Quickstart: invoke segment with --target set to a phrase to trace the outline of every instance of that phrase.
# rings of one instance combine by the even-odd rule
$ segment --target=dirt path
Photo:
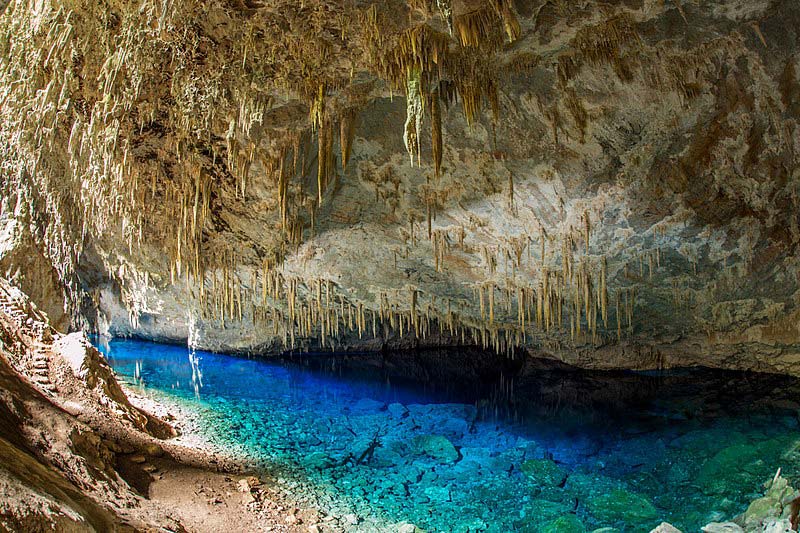
[[[309,504],[297,505],[294,495],[278,488],[275,478],[252,476],[252,466],[203,440],[191,412],[176,405],[164,405],[130,391],[130,400],[101,355],[80,334],[62,335],[48,327],[47,318],[36,310],[22,293],[0,279],[0,531],[126,531],[250,532],[265,531],[317,532],[342,531],[335,520],[326,517]]]

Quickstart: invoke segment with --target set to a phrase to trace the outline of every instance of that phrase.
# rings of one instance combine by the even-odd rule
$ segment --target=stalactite
[[[495,292],[495,287],[493,283],[490,283],[488,287],[489,303],[489,324],[493,326],[494,324],[494,314]]]
[[[421,70],[418,68],[412,68],[407,72],[406,91],[406,110],[407,114],[404,129],[404,140],[406,149],[409,154],[412,166],[414,165],[414,157],[417,156],[418,164],[421,164],[420,145],[420,140],[423,112],[423,105],[421,81]]]
[[[477,47],[483,45],[498,46],[499,42],[497,27],[501,26],[509,43],[519,38],[521,28],[509,0],[491,0],[485,3],[481,1],[471,0],[453,0],[453,27],[461,45],[467,47]]]
[[[479,284],[477,287],[479,300],[479,305],[481,321],[482,323],[485,322],[485,308],[484,299],[483,286]]]
[[[288,196],[289,174],[288,170],[285,165],[286,154],[285,156],[285,150],[281,152],[278,173],[278,192],[281,216],[281,223],[285,231],[287,223],[288,213]]]
[[[591,228],[591,223],[590,216],[588,210],[583,213],[584,225],[584,231],[585,249],[587,256],[589,253],[590,238]]]
[[[357,114],[355,109],[349,109],[343,113],[340,119],[340,143],[342,160],[341,160],[343,169],[346,170],[351,154],[353,140],[355,135]]]
[[[764,47],[764,48],[768,48],[768,46],[765,38],[758,23],[754,21],[751,22],[751,26],[759,40]],[[677,3],[680,0],[676,0]]]
[[[318,205],[321,206],[323,202],[323,194],[327,187],[330,178],[329,174],[332,167],[332,134],[330,121],[326,119],[319,125],[318,134],[318,170],[317,175],[318,197]]]
[[[607,260],[603,256],[601,264],[600,291],[601,314],[603,322],[604,328],[608,327],[607,298]]]
[[[418,290],[415,288],[411,288],[411,323],[414,328],[416,335],[418,331],[417,306]]]
[[[431,92],[431,107],[430,105],[431,121],[432,155],[434,164],[434,174],[437,179],[440,178],[442,158],[442,128],[439,91],[438,88]]]
[[[688,19],[682,5],[682,0],[673,0],[673,3],[678,11],[680,15],[686,24],[688,24]]]
[[[542,279],[536,292],[536,320],[537,328],[541,330],[543,329],[544,315],[544,301],[543,297],[544,289],[544,280]]]

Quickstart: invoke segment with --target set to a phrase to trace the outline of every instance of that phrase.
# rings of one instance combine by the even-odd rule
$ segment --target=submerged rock
[[[614,523],[619,522],[631,525],[655,519],[658,513],[650,501],[642,496],[623,489],[614,489],[608,493],[600,494],[586,501],[587,506],[595,517],[602,522]]]
[[[774,499],[767,497],[763,497],[751,502],[744,515],[744,521],[746,526],[755,526],[771,518],[776,518],[780,515],[781,507],[780,502]]]
[[[460,439],[468,432],[469,428],[467,421],[460,418],[451,418],[444,421],[440,426],[441,433],[449,438]]]
[[[303,460],[303,465],[306,467],[320,470],[332,467],[336,462],[327,454],[323,452],[314,452],[307,455]]]
[[[542,529],[542,533],[584,533],[586,529],[583,523],[573,514],[569,514],[558,518],[545,525]]]
[[[567,479],[564,487],[571,496],[583,500],[590,500],[602,494],[606,494],[615,489],[620,488],[620,483],[611,478],[597,473],[591,474],[584,471],[577,471],[571,473]]]
[[[567,474],[551,460],[545,459],[531,459],[522,463],[521,470],[533,483],[543,486],[559,486],[566,480]]]
[[[538,531],[547,524],[561,517],[568,515],[573,509],[575,505],[538,498],[533,499],[524,506],[521,515],[522,519],[517,522],[517,528],[522,531]]]
[[[435,503],[433,504],[448,502],[451,498],[450,490],[444,487],[433,486],[425,488],[423,492],[430,502]]]
[[[444,463],[451,463],[457,461],[459,457],[459,453],[450,441],[446,437],[438,435],[424,435],[414,438],[414,444],[415,448],[418,452],[438,461]]]
[[[409,416],[409,410],[403,405],[399,403],[392,403],[388,405],[387,410],[393,418],[405,418]]]
[[[378,401],[368,398],[362,398],[351,407],[351,411],[355,413],[371,413],[381,411],[386,405],[382,402]]]

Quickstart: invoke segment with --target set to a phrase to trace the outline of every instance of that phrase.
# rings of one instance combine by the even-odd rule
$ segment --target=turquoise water
[[[798,423],[800,388],[794,379],[691,369],[667,374],[588,373],[541,368],[511,382],[507,377],[477,386],[453,378],[437,385],[403,380],[403,372],[350,356],[348,364],[329,358],[306,358],[298,362],[268,362],[199,352],[192,354],[186,348],[127,340],[115,340],[100,348],[122,378],[197,407],[208,437],[301,478],[362,517],[373,516],[386,525],[406,521],[430,531],[589,531],[607,526],[623,531],[648,531],[665,520],[686,531],[697,531],[706,523],[734,517],[757,497],[779,466],[793,484],[800,475],[800,427]]]

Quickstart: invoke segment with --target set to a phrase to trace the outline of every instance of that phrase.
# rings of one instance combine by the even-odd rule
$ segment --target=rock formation
[[[0,189],[0,267],[61,327],[179,342],[214,350],[265,353],[273,350],[459,344],[477,345],[511,355],[530,354],[595,368],[651,368],[696,364],[800,374],[798,156],[800,6],[792,0],[622,0],[617,2],[542,0],[344,0],[101,0],[10,0],[0,14]]]

